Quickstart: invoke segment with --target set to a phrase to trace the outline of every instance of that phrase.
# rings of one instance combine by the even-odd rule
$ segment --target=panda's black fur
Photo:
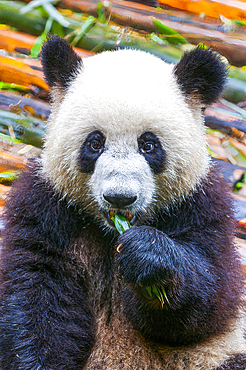
[[[242,290],[240,262],[233,241],[234,222],[230,198],[224,181],[211,165],[190,190],[188,184],[180,182],[180,198],[168,201],[169,193],[160,199],[144,200],[151,210],[144,213],[139,207],[131,228],[119,236],[105,216],[106,210],[90,197],[88,185],[97,169],[97,162],[109,157],[110,150],[106,133],[95,127],[84,138],[76,153],[76,167],[86,187],[71,196],[69,192],[74,186],[63,187],[62,181],[57,184],[45,166],[51,160],[52,148],[46,147],[48,154],[42,161],[33,160],[14,186],[6,206],[6,226],[1,254],[0,370],[79,370],[144,369],[193,370],[244,370],[246,366],[245,346],[240,318]],[[184,56],[173,72],[180,87],[180,100],[184,96],[184,103],[196,110],[217,99],[225,83],[225,68],[216,53],[198,48]],[[71,92],[70,85],[77,89],[77,77],[83,74],[83,64],[66,42],[58,37],[53,37],[45,43],[42,54],[44,73],[52,91],[54,103],[54,120],[66,98]],[[139,152],[131,151],[146,172],[157,183],[155,197],[161,192],[162,176],[169,167],[169,148],[164,148],[159,134],[147,129],[136,140]],[[112,209],[122,208],[126,215],[134,210],[132,192],[127,194],[128,184],[123,181],[118,193],[104,192],[104,202],[120,202],[120,207],[111,205]],[[162,307],[158,299],[148,300],[142,293],[142,286],[149,286],[162,283],[168,298]],[[127,153],[120,148],[112,154],[112,161],[117,157],[125,161],[132,156],[126,142]],[[65,167],[61,167],[61,178],[70,183]],[[117,175],[121,170],[112,162]],[[68,123],[71,128],[77,121]],[[48,133],[47,140],[53,140]],[[127,171],[122,163],[122,171]]]

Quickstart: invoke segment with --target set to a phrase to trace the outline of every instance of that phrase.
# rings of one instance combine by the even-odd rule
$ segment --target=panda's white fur
[[[179,87],[173,72],[173,66],[148,53],[134,50],[122,50],[114,52],[105,52],[83,60],[83,66],[63,98],[55,87],[53,91],[54,106],[48,128],[42,161],[44,174],[54,183],[56,190],[69,197],[72,202],[85,204],[96,213],[99,205],[102,209],[106,207],[102,192],[108,188],[117,190],[119,186],[137,194],[139,198],[134,205],[136,211],[142,212],[160,201],[165,205],[186,195],[195,188],[208,171],[209,165],[200,102],[195,97],[186,100]],[[152,131],[159,139],[166,152],[167,162],[165,169],[161,174],[153,176],[147,163],[138,151],[137,139],[144,131]],[[79,172],[77,160],[80,148],[89,133],[95,130],[101,131],[106,137],[106,150],[97,161],[93,176]]]

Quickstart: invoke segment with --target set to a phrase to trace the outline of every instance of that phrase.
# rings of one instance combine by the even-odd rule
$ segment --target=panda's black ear
[[[193,50],[185,54],[180,61],[174,68],[174,73],[182,90],[186,96],[196,95],[204,106],[208,106],[217,100],[225,85],[227,77],[227,68],[217,53],[210,49],[205,49],[201,47],[198,47]]]
[[[75,78],[82,66],[82,60],[74,51],[72,47],[66,40],[61,38],[58,36],[50,36],[44,44],[42,48],[41,55],[41,61],[45,78],[46,81],[50,88],[55,86],[64,91],[70,84],[74,78]]]

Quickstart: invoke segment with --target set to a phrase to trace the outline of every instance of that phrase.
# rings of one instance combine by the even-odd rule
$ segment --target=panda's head
[[[173,202],[181,199],[194,190],[208,172],[209,164],[203,125],[202,109],[217,99],[224,85],[226,78],[226,68],[214,51],[198,48],[186,54],[175,67],[148,53],[134,50],[122,50],[106,52],[81,60],[65,40],[53,36],[44,45],[42,52],[42,61],[45,77],[51,89],[53,107],[47,130],[46,141],[42,159],[44,175],[51,181],[58,192],[72,202],[87,210],[106,225],[110,225],[110,213],[117,210],[123,212],[132,223],[136,224],[141,220],[152,216],[158,207],[167,207]]]

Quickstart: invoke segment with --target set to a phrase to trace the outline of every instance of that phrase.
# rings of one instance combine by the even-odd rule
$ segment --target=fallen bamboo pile
[[[160,8],[156,9],[148,6],[128,1],[120,0],[112,0],[110,10],[110,19],[117,24],[126,27],[131,27],[136,30],[143,30],[150,33],[157,31],[153,23],[153,17],[163,21],[167,26],[172,28],[176,31],[190,43],[196,45],[201,42],[209,47],[211,46],[220,51],[223,55],[227,57],[231,64],[238,66],[242,66],[246,64],[246,34],[245,29],[239,21],[246,19],[245,2],[231,1],[229,5],[224,2],[212,0],[208,1],[193,1],[187,0],[183,1],[163,0],[159,1],[160,5],[165,6],[165,9]],[[64,9],[70,9],[75,12],[90,14],[96,17],[98,0],[62,0],[57,3],[58,7]],[[231,18],[238,22],[233,23],[230,27],[220,20],[221,14],[225,19]],[[192,16],[186,13],[177,10],[177,9],[191,12]],[[27,3],[31,0],[25,0]],[[210,17],[216,18],[211,20]]]

